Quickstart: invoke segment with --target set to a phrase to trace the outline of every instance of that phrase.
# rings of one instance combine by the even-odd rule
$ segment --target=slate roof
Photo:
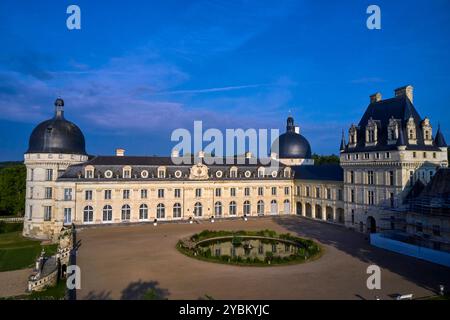
[[[400,121],[400,127],[405,140],[406,150],[440,151],[440,150],[435,144],[431,145],[425,145],[421,124],[423,120],[410,100],[406,95],[400,95],[392,98],[370,103],[358,124],[357,133],[357,146],[353,148],[346,147],[345,152],[362,152],[396,150],[397,144],[388,145],[388,129],[389,121],[391,117]],[[365,146],[366,136],[366,127],[371,117],[377,123],[378,131],[378,142],[376,146]],[[417,144],[412,145],[408,144],[406,127],[410,116],[414,119],[416,127]]]
[[[341,166],[337,164],[326,164],[324,165],[310,165],[296,166],[292,167],[295,173],[294,178],[297,180],[317,180],[332,181],[343,182],[343,170]]]

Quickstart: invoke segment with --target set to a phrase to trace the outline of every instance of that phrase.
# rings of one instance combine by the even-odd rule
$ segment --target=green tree
[[[335,155],[336,154],[328,155],[329,156],[323,155],[313,154],[312,157],[314,159],[314,163],[317,165],[328,164],[339,164],[339,156]]]
[[[22,164],[14,164],[0,168],[0,215],[12,215],[23,216],[24,214],[26,179],[26,167]]]

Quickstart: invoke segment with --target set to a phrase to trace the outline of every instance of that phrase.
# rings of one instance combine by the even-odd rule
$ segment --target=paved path
[[[78,235],[81,242],[77,262],[81,268],[82,288],[77,294],[78,299],[137,299],[150,288],[158,289],[159,294],[170,299],[197,299],[209,295],[216,299],[373,299],[376,295],[384,299],[389,299],[398,294],[412,293],[417,297],[432,295],[441,283],[450,288],[450,269],[437,265],[370,246],[364,236],[339,226],[332,225],[297,217],[272,218],[251,219],[246,223],[241,220],[196,224],[168,224],[155,227],[151,225],[117,226],[82,230]],[[269,267],[241,267],[224,265],[199,261],[180,254],[174,247],[179,239],[206,229],[225,230],[259,230],[268,228],[281,232],[289,232],[314,239],[322,244],[326,253],[318,260],[300,265]],[[366,286],[366,268],[372,264],[376,264],[382,268],[382,290],[369,291]]]
[[[0,297],[7,297],[21,295],[26,293],[25,291],[28,285],[28,278],[32,271],[32,269],[20,269],[22,270],[17,270],[4,272],[0,272]]]

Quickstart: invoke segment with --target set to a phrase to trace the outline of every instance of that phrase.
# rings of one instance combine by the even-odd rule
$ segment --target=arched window
[[[290,201],[286,199],[284,202],[284,214],[289,214],[291,213],[290,202]]]
[[[181,218],[182,213],[181,208],[181,204],[179,203],[175,203],[173,207],[173,218]]]
[[[222,216],[222,203],[218,201],[218,202],[215,203],[215,216],[218,217]]]
[[[264,215],[264,202],[263,200],[259,200],[257,204],[257,214],[260,215]]]
[[[237,178],[238,169],[237,167],[234,167],[230,168],[230,178]]]
[[[229,215],[233,216],[236,215],[236,203],[237,202],[234,201],[230,202],[229,207]]]
[[[264,167],[260,167],[259,169],[258,167],[258,177],[260,178],[264,178],[265,174],[265,169]]]
[[[103,221],[112,221],[112,207],[109,205],[105,205],[103,208]]]
[[[127,204],[125,205],[123,205],[121,211],[121,217],[123,221],[130,220],[131,214],[131,209],[129,205]]]
[[[195,203],[194,208],[194,216],[199,217],[203,216],[202,215],[202,204],[200,202],[196,202],[198,203]]]
[[[86,206],[83,211],[83,218],[85,223],[93,222],[93,207],[91,206]]]
[[[243,205],[243,211],[246,216],[247,214],[247,216],[251,214],[251,206],[250,201],[245,201]]]
[[[164,204],[161,204],[161,203],[157,205],[157,211],[156,218],[159,219],[164,219],[165,217],[165,208]]]
[[[278,207],[277,202],[276,200],[272,200],[271,203],[271,214],[277,214],[278,212]]]
[[[142,220],[147,220],[148,218],[148,206],[146,204],[142,204],[139,209],[139,219]]]

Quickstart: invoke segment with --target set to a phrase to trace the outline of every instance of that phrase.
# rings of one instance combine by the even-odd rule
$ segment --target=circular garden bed
[[[251,231],[213,231],[205,230],[188,238],[180,240],[177,244],[177,249],[185,255],[201,260],[234,265],[255,266],[271,266],[302,263],[316,259],[321,256],[322,250],[318,244],[311,240],[293,236],[290,234],[278,234],[273,230]]]

